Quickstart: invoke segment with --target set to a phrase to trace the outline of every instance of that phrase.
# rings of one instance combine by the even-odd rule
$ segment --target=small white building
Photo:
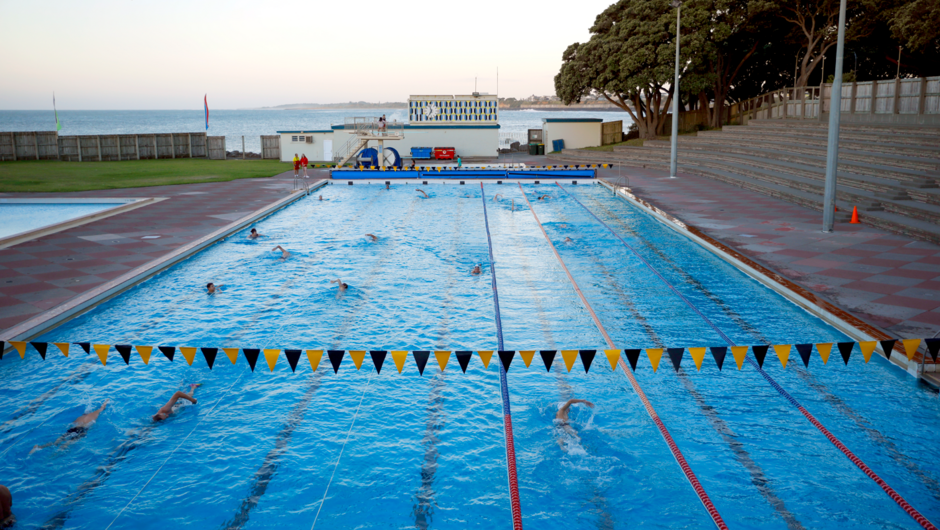
[[[564,140],[564,149],[574,149],[599,146],[602,144],[602,119],[598,118],[545,118],[543,122],[543,140],[546,152],[556,151],[555,140]]]
[[[402,158],[411,157],[411,147],[450,147],[455,149],[456,155],[464,158],[497,156],[499,138],[498,107],[497,95],[476,93],[469,95],[417,95],[409,97],[409,122],[402,125],[400,131],[404,134],[402,139],[383,139],[384,148],[395,148]],[[350,140],[358,133],[354,127],[343,124],[333,126],[328,130],[292,131],[279,131],[281,161],[292,162],[295,153],[299,156],[306,155],[311,162],[334,162],[334,157],[345,155],[341,151],[349,145]],[[370,141],[367,147],[377,147],[378,141]],[[393,132],[391,125],[388,133]]]

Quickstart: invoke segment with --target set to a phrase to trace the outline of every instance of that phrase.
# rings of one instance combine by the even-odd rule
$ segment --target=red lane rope
[[[621,367],[643,404],[690,484],[717,527],[721,530],[727,530],[727,526],[683,455],[630,370],[626,365],[621,356],[618,360]],[[575,290],[584,306],[588,311],[598,329],[611,349],[617,348],[569,271],[546,232],[527,197],[520,182],[519,187],[526,202],[538,225],[555,256]]]
[[[938,530],[935,526],[914,508],[902,497],[818,421],[794,398],[785,390],[750,357],[745,358],[771,386],[794,406],[834,445],[841,451],[861,470],[887,493],[906,513],[914,519],[924,528],[928,530]],[[615,231],[556,181],[557,186],[582,207],[606,228],[630,250],[680,298],[693,310],[729,344],[734,347],[736,343],[720,329],[689,300],[683,295],[645,259]]]

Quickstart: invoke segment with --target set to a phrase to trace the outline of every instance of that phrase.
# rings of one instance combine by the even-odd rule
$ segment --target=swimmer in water
[[[390,183],[388,182],[386,182],[386,188],[384,189],[389,190],[390,190]]]
[[[514,211],[514,198],[511,203],[511,211]]]
[[[319,201],[323,201],[323,199],[322,195],[319,195]]]
[[[475,265],[471,272],[472,275],[478,275],[482,273],[481,267],[478,263],[477,265]]]
[[[558,425],[568,434],[580,441],[580,438],[575,430],[571,426],[569,422],[568,413],[570,406],[577,403],[584,404],[593,409],[594,408],[594,404],[588,401],[580,399],[571,399],[561,406],[556,414],[556,420],[558,420]],[[562,445],[562,441],[559,439],[559,445]]]
[[[290,253],[285,249],[281,246],[279,245],[272,249],[272,252],[278,250],[279,248],[282,252],[282,255],[280,259],[284,260],[290,257]]]
[[[210,282],[207,285],[207,294],[209,295],[213,295],[218,293],[222,293],[221,288],[224,285],[218,285],[217,287],[214,283]]]
[[[423,194],[425,199],[429,198],[428,194],[422,190],[421,189],[417,189],[415,190]]]
[[[11,491],[5,486],[0,484],[0,528],[10,528],[14,526],[17,521],[16,517],[12,512],[12,505],[13,501]]]
[[[499,194],[495,194],[493,198],[494,202],[498,202],[500,198],[503,195]]]
[[[190,391],[188,394],[181,391],[177,391],[173,394],[168,402],[158,410],[158,412],[152,417],[153,421],[161,421],[167,419],[170,415],[178,410],[177,402],[181,399],[189,400],[193,404],[197,404],[197,400],[193,396],[197,387],[201,386],[201,384],[190,384]]]
[[[342,282],[340,278],[335,280],[331,280],[330,283],[337,283],[338,285],[338,290],[339,292],[343,292],[348,289],[348,284]]]
[[[258,233],[256,229],[252,228],[249,235],[248,234],[248,238],[253,239],[264,236],[262,234]]]
[[[72,426],[62,435],[54,441],[41,445],[36,445],[31,449],[30,454],[36,451],[53,445],[65,447],[83,437],[87,434],[91,424],[95,422],[100,414],[110,402],[106,399],[99,409],[82,415],[72,422]]]
[[[543,195],[539,197],[538,196],[538,200],[546,200],[551,198],[551,196],[546,194],[547,195]]]
[[[570,237],[566,237],[564,240],[565,243],[573,243],[573,241]]]
[[[373,242],[377,242],[379,238],[372,234],[368,233],[364,235],[369,238]]]

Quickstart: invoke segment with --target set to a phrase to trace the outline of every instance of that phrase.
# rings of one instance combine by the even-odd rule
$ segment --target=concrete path
[[[821,233],[822,213],[707,178],[682,174],[676,179],[668,179],[668,173],[656,170],[624,167],[621,171],[635,194],[689,224],[698,227],[711,236],[859,317],[901,338],[933,337],[940,329],[940,246],[887,232],[861,224],[837,223],[832,234]],[[599,170],[599,175],[613,181],[618,179],[618,169]]]
[[[225,182],[65,193],[0,193],[1,198],[79,197],[165,197],[169,199],[4,249],[0,249],[0,337],[5,338],[3,331],[90,289],[208,234],[284,196],[293,189],[292,175],[288,172],[271,178],[247,179]],[[311,175],[311,182],[324,177],[326,171],[317,171]]]

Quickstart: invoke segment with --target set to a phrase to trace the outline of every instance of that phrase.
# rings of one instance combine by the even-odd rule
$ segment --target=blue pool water
[[[52,225],[105,210],[116,206],[121,203],[0,203],[0,238],[2,238]]]
[[[336,375],[325,356],[315,374],[304,357],[293,374],[282,355],[273,374],[261,358],[253,374],[243,358],[233,367],[221,351],[211,372],[200,354],[191,368],[179,355],[171,364],[156,351],[148,367],[135,355],[127,367],[113,351],[106,367],[74,346],[70,359],[52,352],[44,362],[34,351],[0,360],[0,477],[15,493],[15,512],[24,528],[489,528],[511,526],[497,359],[485,370],[476,355],[464,375],[453,358],[442,374],[433,356],[420,377],[411,357],[399,376],[390,357],[377,375],[368,356],[358,372],[347,355]],[[427,185],[430,199],[419,198],[410,186],[330,186],[290,206],[256,225],[265,238],[251,242],[240,232],[38,339],[59,342],[265,348],[495,350],[496,328],[480,187]],[[730,528],[914,528],[918,526],[748,365],[738,372],[730,355],[720,373],[709,356],[699,373],[687,355],[678,374],[664,357],[657,373],[642,356],[635,376]],[[707,528],[713,525],[627,380],[599,354],[589,375],[577,363],[568,374],[559,356],[547,374],[537,354],[528,370],[517,355],[508,374],[523,520],[527,528]],[[786,369],[769,353],[764,369],[927,518],[940,520],[940,467],[932,453],[940,410],[936,396],[879,357],[864,365],[858,351],[846,367],[836,353],[825,366],[815,354],[807,371],[794,351]],[[724,340],[583,208],[553,185],[525,185],[525,191],[570,272],[619,348],[719,346]],[[741,344],[839,341],[847,337],[594,184],[565,188],[615,230],[726,335]],[[514,350],[607,347],[546,242],[517,185],[485,185],[505,347]],[[109,398],[112,402],[85,437],[64,448],[49,448],[30,455],[31,446],[52,441],[78,416]],[[192,405],[159,425],[149,419],[173,392],[190,383],[203,383]],[[572,406],[570,418],[581,439],[566,434],[553,420],[560,404],[573,397],[591,400],[596,407]],[[293,252],[285,262],[270,250],[277,243]],[[338,277],[351,286],[343,296],[328,282]],[[223,294],[206,296],[207,281],[223,284]],[[468,273],[478,263],[484,268],[479,277]]]

